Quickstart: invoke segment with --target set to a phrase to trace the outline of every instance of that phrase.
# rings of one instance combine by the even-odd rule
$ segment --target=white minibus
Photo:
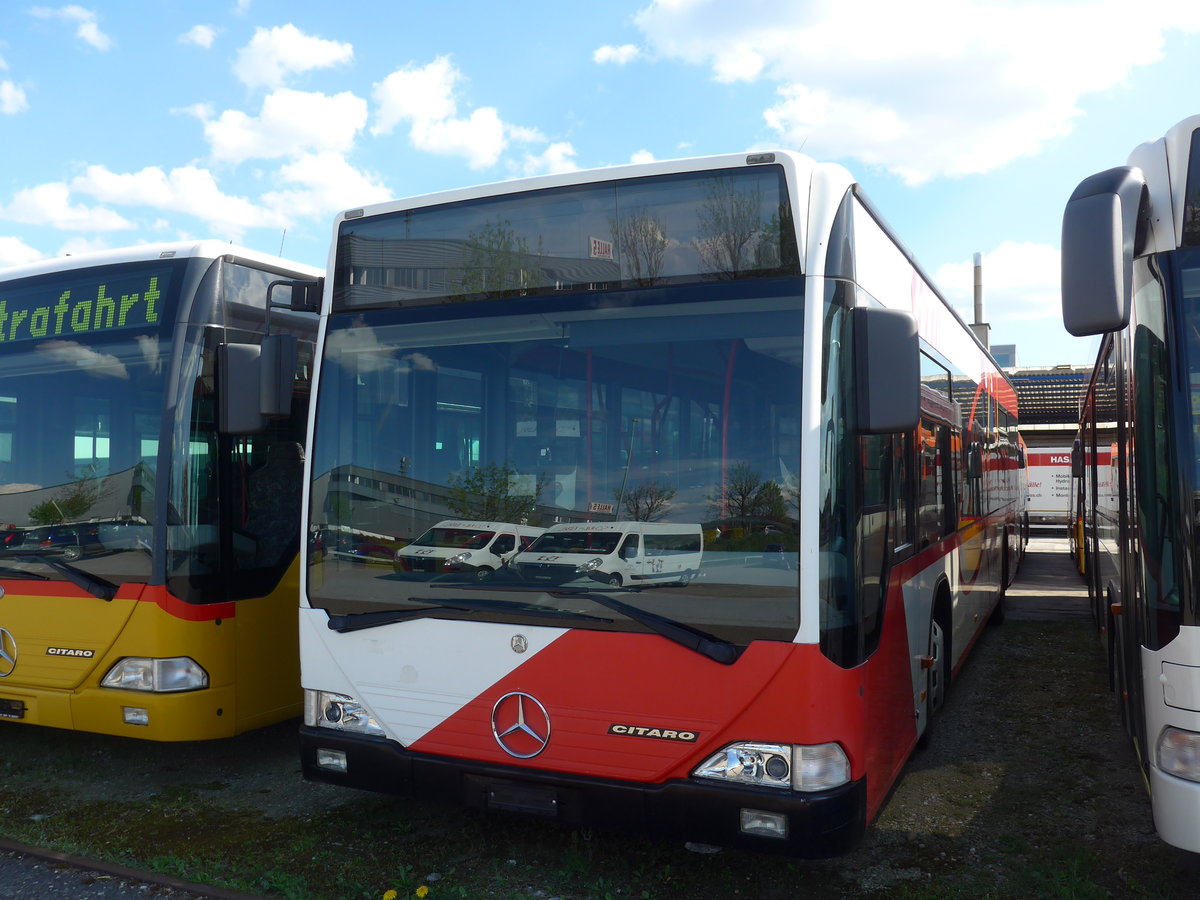
[[[637,521],[603,523],[571,523],[552,526],[512,560],[521,576],[531,582],[559,584],[587,577],[614,586],[660,583],[687,584],[698,574],[702,555],[703,539],[700,524],[652,523]]]
[[[507,565],[518,551],[529,546],[546,529],[509,523],[467,520],[443,520],[430,528],[411,543],[395,552],[395,567],[398,572],[416,574],[472,573],[481,578]]]

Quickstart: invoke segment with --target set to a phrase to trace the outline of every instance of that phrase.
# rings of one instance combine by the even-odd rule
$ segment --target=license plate
[[[504,810],[544,816],[557,816],[559,812],[559,804],[557,793],[553,790],[514,784],[495,783],[489,786],[487,796],[487,804],[490,809]]]
[[[23,719],[27,708],[24,701],[18,700],[4,699],[0,698],[0,718],[15,719]]]

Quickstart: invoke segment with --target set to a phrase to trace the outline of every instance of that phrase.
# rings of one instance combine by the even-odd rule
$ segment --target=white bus
[[[1192,116],[1169,129],[1163,137],[1134,148],[1125,165],[1085,178],[1067,201],[1062,230],[1063,319],[1072,335],[1104,335],[1082,410],[1080,440],[1076,452],[1083,569],[1107,653],[1110,682],[1148,785],[1156,828],[1165,842],[1200,853],[1200,594],[1194,576],[1200,533],[1195,504],[1200,491],[1200,116]]]
[[[846,851],[878,812],[986,621],[1003,616],[1002,596],[1020,561],[1023,488],[1015,393],[994,362],[892,235],[846,170],[785,151],[664,162],[514,181],[349,210],[338,217],[323,303],[307,484],[310,522],[400,536],[471,509],[507,509],[548,530],[540,542],[634,535],[647,562],[681,565],[668,587],[633,577],[538,579],[535,548],[486,578],[415,579],[328,555],[309,558],[300,605],[305,722],[301,732],[303,770],[309,779],[617,828],[638,827],[692,841],[821,856]],[[575,567],[613,555],[580,553]]]

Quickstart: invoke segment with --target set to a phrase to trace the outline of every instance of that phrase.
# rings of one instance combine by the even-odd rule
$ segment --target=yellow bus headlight
[[[208,673],[194,660],[188,657],[160,658],[142,658],[128,657],[122,659],[111,668],[101,681],[101,687],[159,693],[191,691],[209,687]]]

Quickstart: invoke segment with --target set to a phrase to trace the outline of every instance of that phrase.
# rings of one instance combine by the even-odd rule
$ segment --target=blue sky
[[[983,253],[986,311],[994,343],[1016,343],[1022,366],[1090,363],[1095,342],[1066,335],[1058,311],[1058,245],[1063,203],[1083,176],[1124,162],[1131,148],[1200,109],[1187,88],[1200,76],[1200,5],[1193,0],[991,0],[820,0],[612,0],[590,4],[526,0],[432,4],[362,1],[352,4],[236,0],[30,4],[0,3],[0,265],[143,242],[216,237],[323,267],[336,211],[372,202],[536,173],[781,146],[848,166],[902,239],[966,319],[971,317],[972,255]]]

